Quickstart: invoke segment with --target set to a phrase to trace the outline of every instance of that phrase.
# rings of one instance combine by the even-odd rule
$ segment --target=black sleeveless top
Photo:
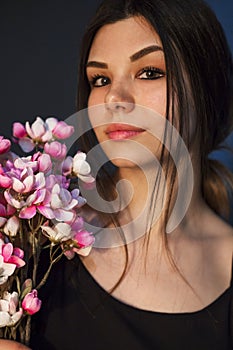
[[[31,346],[33,350],[108,350],[147,350],[151,349],[166,350],[228,350],[233,349],[233,284],[214,301],[210,305],[199,311],[183,313],[164,313],[141,310],[123,303],[107,293],[93,278],[86,269],[78,257],[70,261],[63,259],[55,265],[47,284],[41,289],[40,293],[43,303],[42,309],[33,318]]]

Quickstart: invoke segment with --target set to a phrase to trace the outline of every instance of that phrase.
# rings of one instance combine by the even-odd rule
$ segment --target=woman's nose
[[[133,96],[129,89],[125,86],[119,85],[117,86],[111,86],[110,90],[108,92],[105,97],[105,101],[106,107],[109,111],[116,113],[121,113],[119,112],[128,113],[130,112],[134,109],[135,105],[135,101]]]

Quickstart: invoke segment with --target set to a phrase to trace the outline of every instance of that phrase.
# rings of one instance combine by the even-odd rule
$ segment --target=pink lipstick
[[[106,133],[111,140],[120,140],[129,139],[134,137],[140,134],[146,130],[139,128],[138,128],[131,125],[123,124],[110,124],[106,129]]]

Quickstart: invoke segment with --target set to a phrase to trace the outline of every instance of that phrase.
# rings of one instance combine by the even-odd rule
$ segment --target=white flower
[[[20,225],[18,217],[14,216],[11,216],[7,221],[4,227],[4,233],[7,235],[12,237],[17,235],[18,230]]]
[[[0,299],[0,327],[11,326],[12,326],[18,322],[22,316],[23,312],[22,308],[20,308],[17,312],[18,303],[19,299],[18,294],[17,292],[10,293],[8,292],[4,292],[3,299]]]
[[[4,284],[7,280],[9,276],[10,276],[14,273],[16,266],[15,264],[7,263],[4,262],[4,259],[2,255],[0,255],[0,285]]]
[[[83,182],[90,183],[94,182],[95,180],[91,175],[91,170],[90,166],[86,160],[86,154],[82,152],[79,152],[74,156],[73,161],[73,165],[72,169],[76,176],[80,178]]]
[[[44,225],[40,227],[42,228],[44,234],[53,242],[60,242],[68,240],[72,238],[72,234],[70,225],[65,223],[57,223],[53,228]]]

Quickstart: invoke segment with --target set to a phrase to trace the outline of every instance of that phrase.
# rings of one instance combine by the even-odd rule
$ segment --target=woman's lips
[[[110,124],[106,129],[106,131],[105,131],[109,139],[114,140],[122,140],[131,138],[136,136],[140,134],[146,130],[139,128],[138,128],[131,125],[121,124]]]

